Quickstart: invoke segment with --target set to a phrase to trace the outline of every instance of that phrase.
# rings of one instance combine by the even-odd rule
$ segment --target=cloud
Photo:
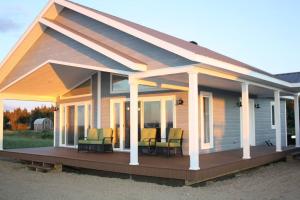
[[[0,18],[0,34],[1,32],[3,33],[16,30],[17,29],[20,27],[18,23],[17,23],[11,19],[7,18]]]

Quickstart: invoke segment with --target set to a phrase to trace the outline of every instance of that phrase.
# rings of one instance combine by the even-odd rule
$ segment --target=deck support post
[[[281,120],[280,103],[280,92],[279,90],[275,90],[274,93],[274,107],[275,113],[274,111],[275,116],[275,120],[276,134],[276,152],[280,152],[282,151],[281,142]]]
[[[0,150],[3,150],[3,120],[4,104],[2,99],[0,99]]]
[[[134,78],[130,77],[129,76],[130,92],[130,165],[136,165],[140,164],[138,162],[138,80]]]
[[[300,135],[299,124],[300,123],[299,118],[299,96],[298,94],[294,96],[294,114],[295,118],[294,116],[295,120],[295,133],[296,139],[295,137],[296,143],[296,147],[300,147],[300,137],[299,139]]]
[[[192,170],[198,170],[200,169],[199,162],[199,125],[198,104],[198,73],[194,71],[189,71],[191,72],[188,72],[189,81],[188,100],[188,117],[189,137],[189,149],[190,165],[189,169]]]
[[[243,82],[241,86],[242,86],[242,126],[243,144],[243,159],[249,159],[251,158],[250,153],[250,134],[249,130],[250,126],[249,111],[249,85],[247,82]]]

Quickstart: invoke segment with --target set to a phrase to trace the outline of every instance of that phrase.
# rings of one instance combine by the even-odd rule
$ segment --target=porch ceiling
[[[199,73],[198,76],[198,83],[201,90],[205,90],[209,88],[218,90],[222,90],[234,92],[241,93],[241,83],[237,81],[231,80],[226,79]],[[179,74],[175,74],[163,76],[159,76],[154,78],[149,78],[145,80],[147,80],[156,82],[160,84],[170,84],[172,85],[188,87],[188,74],[186,73],[181,73]],[[252,85],[249,86],[249,91],[250,95],[254,95],[264,97],[274,97],[274,91],[270,89]],[[281,92],[281,95],[284,96],[290,95],[289,93]]]
[[[18,95],[41,96],[56,97],[60,95],[64,94],[74,87],[78,83],[87,79],[96,71],[93,70],[80,68],[63,65],[53,64],[48,63],[42,66],[38,69],[31,73],[15,81],[10,85],[0,92],[2,93]]]

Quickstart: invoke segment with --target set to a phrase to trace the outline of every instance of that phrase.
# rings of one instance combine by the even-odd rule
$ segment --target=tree
[[[25,109],[18,108],[11,112],[7,111],[6,110],[5,115],[9,120],[12,131],[13,130],[26,129],[28,127],[30,119],[30,113]]]

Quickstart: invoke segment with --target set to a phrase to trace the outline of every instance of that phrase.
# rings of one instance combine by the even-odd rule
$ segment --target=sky
[[[189,41],[195,41],[200,45],[274,74],[300,71],[300,0],[228,0],[224,1],[214,0],[124,0],[72,0],[78,3],[118,16],[166,33]],[[20,0],[0,0],[0,60],[2,60],[38,14],[46,4],[48,0],[28,0],[24,1]]]

